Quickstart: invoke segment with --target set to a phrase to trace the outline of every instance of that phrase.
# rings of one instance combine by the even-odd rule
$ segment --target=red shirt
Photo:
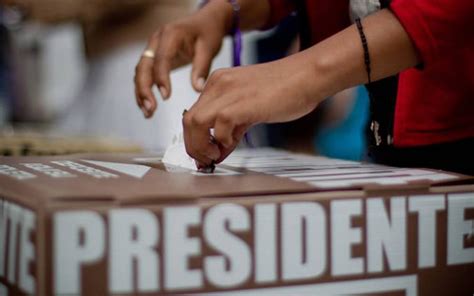
[[[400,73],[395,113],[394,132],[394,146],[399,147],[427,145],[452,141],[474,137],[474,0],[393,0],[390,8],[408,33],[420,55],[423,65],[422,69],[411,68]],[[312,42],[316,43],[336,33],[349,25],[349,1],[313,0],[306,0],[307,11],[312,31]],[[269,0],[272,8],[270,23],[276,23],[294,9],[290,0]]]

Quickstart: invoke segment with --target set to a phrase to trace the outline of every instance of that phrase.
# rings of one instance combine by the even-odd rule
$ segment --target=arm
[[[468,0],[459,0],[454,2],[450,0],[393,0],[389,10],[385,10],[367,18],[363,22],[372,62],[372,79],[377,80],[398,73],[403,70],[422,63],[425,68],[429,68],[445,55],[449,55],[454,50],[459,50],[474,40],[474,30],[469,29],[474,27],[474,1]],[[355,53],[354,49],[337,46],[338,41],[344,40],[345,44],[356,44],[358,40],[349,31],[354,30],[349,28],[309,50],[321,56],[316,61],[315,69],[320,69],[328,75],[326,84],[330,94],[335,89],[344,88],[366,82],[366,75],[354,76],[355,72],[360,74],[364,66],[360,57],[358,66],[350,62],[348,57],[343,60],[344,55],[350,52]],[[329,47],[337,48],[336,53],[328,55]],[[342,68],[336,69],[339,65],[348,65]],[[348,36],[352,35],[352,39]]]
[[[192,63],[191,83],[196,91],[202,91],[209,72],[212,61],[219,51],[224,37],[231,31],[233,20],[233,14],[232,7],[227,0],[211,0],[208,4],[188,17],[176,21],[161,27],[150,37],[147,48],[155,53],[155,58],[141,57],[135,71],[135,95],[137,103],[146,117],[151,117],[157,108],[157,100],[152,91],[152,87],[156,85],[163,99],[169,99],[171,92],[170,71],[186,64]],[[238,0],[241,7],[240,16],[240,25],[243,30],[263,27],[271,15],[269,0]],[[270,0],[274,1],[284,1],[282,0]]]
[[[341,90],[367,82],[367,76],[363,56],[363,50],[359,34],[355,26],[351,26],[346,29],[305,51],[272,63],[222,70],[213,73],[198,101],[183,118],[184,134],[187,152],[202,165],[207,165],[212,161],[222,161],[237,145],[246,129],[255,124],[290,121],[303,116],[313,110],[323,99],[332,95]],[[368,42],[371,60],[372,80],[380,79],[417,65],[420,59],[407,33],[396,17],[388,10],[383,10],[372,15],[363,20],[363,26]],[[213,127],[218,146],[209,142],[211,128]]]
[[[332,95],[341,90],[354,86],[367,83],[368,79],[363,57],[363,47],[356,27],[353,25],[306,51],[300,53],[301,57],[310,60],[313,72],[317,76],[316,83],[309,92],[320,100]],[[365,18],[362,22],[369,49],[371,64],[371,79],[375,81],[395,74],[407,68],[415,66],[420,62],[420,58],[408,34],[393,13],[388,10],[383,10]]]

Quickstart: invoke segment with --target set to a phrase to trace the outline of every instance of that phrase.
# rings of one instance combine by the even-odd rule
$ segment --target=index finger
[[[201,164],[205,166],[210,164],[221,156],[217,144],[213,142],[208,124],[198,119],[192,110],[183,115],[183,128],[186,150],[189,155]]]

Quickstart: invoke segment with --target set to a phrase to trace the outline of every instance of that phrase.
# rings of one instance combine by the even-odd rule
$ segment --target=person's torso
[[[406,147],[419,146],[454,141],[465,138],[474,137],[474,63],[474,40],[464,40],[459,44],[453,44],[452,50],[446,53],[435,65],[431,65],[428,69],[408,69],[386,81],[382,81],[367,88],[371,94],[372,136],[372,144],[393,145],[397,147]],[[347,27],[355,17],[363,17],[389,5],[390,0],[354,0],[350,1],[304,0],[307,21],[311,29],[308,33],[311,44],[315,44]]]

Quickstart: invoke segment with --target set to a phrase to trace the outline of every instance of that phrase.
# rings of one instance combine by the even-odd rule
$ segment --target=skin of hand
[[[307,82],[316,78],[311,68],[305,66],[306,61],[303,56],[262,64],[229,69],[221,69],[212,73],[199,99],[183,117],[184,135],[187,152],[203,166],[207,165],[213,161],[219,163],[236,147],[248,128],[253,124],[290,121],[305,115],[315,108],[319,100],[314,97],[310,96],[310,86]],[[217,143],[210,141],[210,128],[214,129],[214,137]]]
[[[218,71],[212,74],[196,104],[183,116],[184,136],[187,153],[197,161],[199,166],[206,166],[214,161],[218,163],[227,157],[237,145],[247,129],[254,124],[290,121],[298,118],[310,112],[325,98],[350,87],[364,83],[368,80],[363,57],[363,50],[359,34],[355,26],[351,26],[307,50],[275,62]],[[373,81],[386,77],[418,64],[419,58],[408,35],[394,15],[389,10],[383,10],[364,19],[363,24],[371,58],[372,72],[371,76]],[[210,129],[214,129],[214,136],[218,143],[211,141]]]
[[[155,52],[155,59],[142,56],[135,70],[135,94],[138,105],[147,118],[151,117],[157,108],[157,100],[152,91],[152,87],[156,84],[163,99],[169,99],[171,92],[170,71],[186,64],[193,63],[191,81],[194,89],[199,92],[203,89],[211,66],[212,60],[220,50],[227,28],[226,20],[223,15],[215,11],[213,6],[192,15],[159,28],[150,38],[147,48]]]
[[[156,84],[163,99],[168,99],[171,94],[170,72],[174,69],[189,63],[193,64],[191,82],[195,90],[199,92],[203,90],[209,71],[212,60],[219,51],[224,37],[231,29],[233,22],[233,12],[232,7],[227,0],[212,0],[195,13],[183,19],[178,20],[158,29],[149,40],[147,49],[152,50],[155,54],[155,59],[145,57],[141,58],[135,70],[135,95],[137,103],[146,117],[150,118],[157,109],[157,101],[152,91],[152,87]],[[241,14],[240,19],[240,26],[242,30],[259,28],[264,25],[270,14],[269,0],[239,0]]]

